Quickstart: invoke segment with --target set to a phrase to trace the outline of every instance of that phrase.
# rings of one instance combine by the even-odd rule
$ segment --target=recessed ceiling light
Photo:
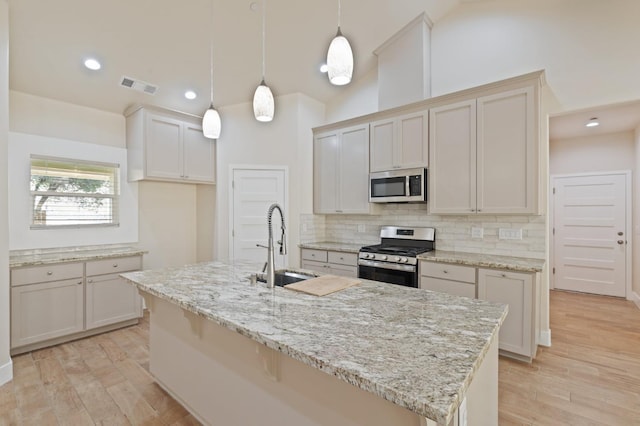
[[[195,99],[197,96],[197,95],[194,91],[190,90],[189,90],[184,93],[185,98],[191,100]]]
[[[599,121],[598,121],[597,117],[593,117],[587,122],[585,126],[588,127],[595,127],[600,125]]]
[[[87,58],[84,62],[85,67],[91,70],[97,70],[101,69],[101,63],[97,60],[93,58]]]
[[[326,64],[322,64],[320,67],[320,72],[323,73],[327,73],[328,71],[328,65]]]

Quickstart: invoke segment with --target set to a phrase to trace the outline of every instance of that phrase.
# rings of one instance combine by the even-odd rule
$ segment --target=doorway
[[[553,253],[552,276],[554,289],[567,290],[611,296],[624,297],[630,294],[631,274],[631,171],[613,172],[552,176],[552,247]]]
[[[229,256],[231,260],[250,260],[258,262],[265,262],[267,258],[267,252],[265,248],[258,247],[257,244],[266,246],[268,241],[267,213],[270,205],[276,203],[283,207],[286,217],[288,210],[286,193],[288,187],[287,168],[283,166],[270,168],[246,166],[248,167],[231,167],[230,210],[230,233]],[[277,212],[274,216],[274,235],[278,237],[280,228],[279,223],[280,219]],[[287,260],[286,256],[276,256],[276,266],[285,265]]]

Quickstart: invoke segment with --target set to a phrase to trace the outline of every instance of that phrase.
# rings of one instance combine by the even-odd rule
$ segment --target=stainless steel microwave
[[[370,173],[369,178],[369,202],[376,203],[422,202],[427,202],[427,169],[421,168]]]

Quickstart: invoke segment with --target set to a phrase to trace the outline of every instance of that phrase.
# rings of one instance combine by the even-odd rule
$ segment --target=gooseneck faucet
[[[279,252],[282,256],[287,254],[286,245],[285,225],[283,212],[280,206],[276,202],[269,207],[267,216],[268,228],[268,245],[267,274],[267,285],[270,289],[274,287],[275,279],[275,265],[274,246],[273,235],[272,216],[274,210],[278,210],[281,218],[281,240],[277,242],[280,246]]]

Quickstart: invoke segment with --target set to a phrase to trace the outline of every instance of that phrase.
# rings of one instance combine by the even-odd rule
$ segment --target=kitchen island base
[[[207,319],[151,294],[142,292],[150,312],[150,371],[158,383],[204,424],[213,425],[259,424],[264,425],[433,425],[437,424],[407,409],[319,370],[322,366],[310,366]],[[464,408],[455,414],[451,425],[465,424],[464,420],[458,421],[458,413],[470,425],[497,425],[497,408],[498,342],[495,338],[466,393]],[[389,369],[394,370],[393,362],[389,360]]]

